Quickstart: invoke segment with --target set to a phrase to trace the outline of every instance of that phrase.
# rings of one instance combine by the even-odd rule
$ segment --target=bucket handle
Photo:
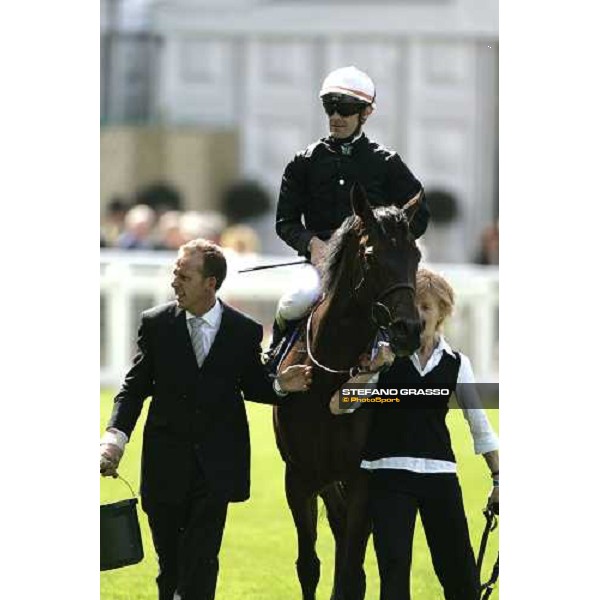
[[[135,499],[136,495],[132,487],[126,479],[116,472],[113,476],[114,479],[119,479],[125,483],[129,489],[131,493],[131,494]]]

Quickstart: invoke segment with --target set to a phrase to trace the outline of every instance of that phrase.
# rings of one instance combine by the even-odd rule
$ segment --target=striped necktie
[[[199,369],[202,366],[207,354],[205,344],[205,340],[202,331],[202,326],[207,322],[201,317],[195,317],[190,319],[191,333],[191,340]]]

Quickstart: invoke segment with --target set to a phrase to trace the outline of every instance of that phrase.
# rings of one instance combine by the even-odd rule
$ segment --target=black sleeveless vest
[[[375,408],[367,442],[363,454],[363,459],[369,461],[392,457],[410,457],[440,460],[455,462],[455,457],[451,445],[450,435],[445,422],[450,396],[455,390],[461,360],[458,351],[454,356],[444,351],[440,362],[432,371],[422,377],[408,357],[397,358],[387,372],[380,374],[377,388],[418,389],[450,389],[450,395],[417,396],[400,396],[400,405],[385,405],[380,408]]]

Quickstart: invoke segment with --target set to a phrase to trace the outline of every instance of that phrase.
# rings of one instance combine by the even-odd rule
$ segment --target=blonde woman
[[[443,588],[446,600],[478,600],[480,584],[469,534],[450,436],[445,421],[448,410],[448,395],[430,396],[404,396],[398,408],[375,410],[361,466],[370,472],[370,509],[373,522],[373,535],[380,576],[380,600],[410,600],[410,574],[414,529],[417,513],[421,516],[435,571]],[[467,356],[452,349],[442,335],[444,321],[451,315],[454,305],[454,293],[448,282],[440,275],[421,268],[417,274],[416,299],[423,326],[420,349],[408,357],[394,357],[389,348],[383,347],[369,365],[374,372],[387,363],[389,369],[379,374],[377,379],[365,374],[352,379],[349,383],[377,383],[378,388],[448,389],[454,392],[470,428],[476,453],[484,455],[494,484],[488,501],[498,506],[499,500],[499,473],[498,440],[482,408],[473,408],[466,398],[469,387],[459,385],[475,382],[471,364]],[[336,394],[331,402],[332,413],[341,414],[338,398]]]

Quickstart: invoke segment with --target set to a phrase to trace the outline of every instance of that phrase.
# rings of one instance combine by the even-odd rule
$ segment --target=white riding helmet
[[[375,86],[371,78],[365,73],[352,66],[337,69],[328,74],[323,82],[321,90],[319,95],[321,99],[328,94],[341,94],[352,97],[371,105],[375,108]]]

